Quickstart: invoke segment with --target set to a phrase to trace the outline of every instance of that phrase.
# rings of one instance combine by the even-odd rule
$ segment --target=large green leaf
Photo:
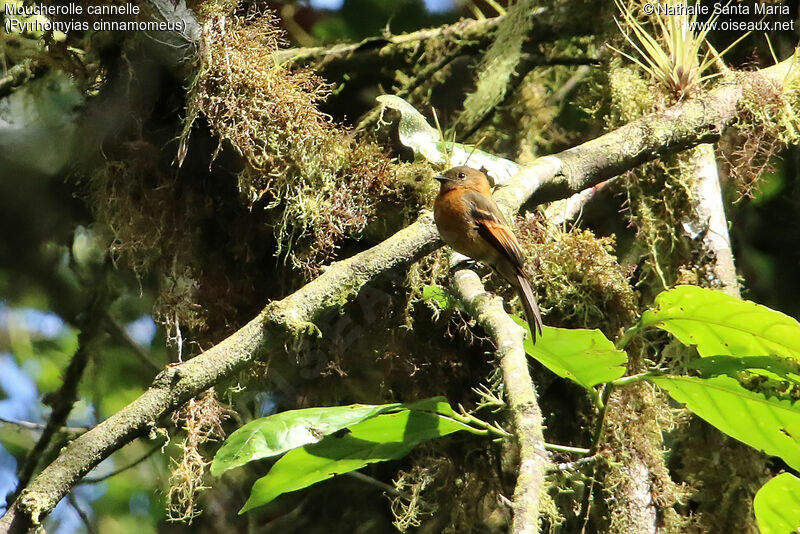
[[[401,458],[410,452],[419,443],[461,430],[474,431],[472,427],[441,415],[424,411],[406,410],[397,413],[380,415],[350,427],[348,433],[342,436],[327,436],[319,443],[292,450],[277,461],[267,475],[257,480],[246,503],[240,512],[244,512],[267,503],[284,493],[298,490],[336,475],[359,469],[367,464]]]
[[[783,473],[768,481],[757,493],[754,500],[754,512],[761,534],[787,534],[797,532],[800,527],[800,479],[788,473]]]
[[[352,405],[314,408],[286,411],[252,421],[231,434],[216,454],[211,466],[211,473],[217,477],[226,471],[258,459],[276,456],[295,448],[318,442],[325,436],[380,414],[405,409],[433,412],[448,416],[456,415],[445,397],[434,397],[406,404],[396,403],[381,405]]]
[[[699,370],[704,378],[721,375],[727,375],[737,379],[743,371],[768,377],[772,379],[800,384],[800,362],[776,356],[710,356],[696,359],[689,364],[690,367]]]
[[[211,466],[211,473],[216,476],[254,460],[278,455],[295,448],[318,442],[325,436],[374,416],[399,408],[402,404],[370,405],[353,404],[345,406],[321,407],[287,411],[255,420],[243,426],[230,435],[216,454]]]
[[[527,323],[516,316],[514,320],[529,332],[525,342],[525,349],[528,354],[559,376],[570,379],[588,389],[592,389],[595,385],[613,380],[623,376],[626,370],[627,355],[622,351],[616,349],[600,330],[566,329],[544,326],[542,335],[537,338],[534,345]]]
[[[685,404],[691,411],[723,432],[753,447],[775,456],[779,456],[794,469],[800,469],[800,407],[791,401],[774,396],[770,397],[746,389],[735,379],[725,376],[706,379],[682,376],[661,376],[648,379],[665,390],[677,401]]]
[[[642,326],[655,326],[668,331],[686,345],[696,345],[701,356],[723,355],[746,356],[776,355],[800,360],[800,324],[795,320],[781,313],[749,301],[741,300],[721,292],[694,286],[680,286],[656,296],[654,308],[645,312],[641,320]]]

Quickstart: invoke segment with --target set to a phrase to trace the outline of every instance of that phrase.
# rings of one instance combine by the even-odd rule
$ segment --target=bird
[[[492,196],[490,181],[484,172],[465,166],[456,166],[435,177],[440,183],[440,190],[434,202],[434,220],[442,240],[457,252],[488,265],[515,289],[524,307],[533,342],[537,334],[542,335],[542,318],[530,282],[524,270],[525,261],[521,248],[509,225]]]

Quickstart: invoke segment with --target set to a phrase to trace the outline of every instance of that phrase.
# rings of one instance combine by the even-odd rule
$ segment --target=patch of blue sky
[[[0,400],[0,417],[8,419],[19,419],[38,422],[42,420],[43,408],[38,401],[39,392],[34,381],[31,376],[20,368],[11,354],[4,353],[0,355],[0,387],[7,398]]]
[[[16,469],[17,465],[16,460],[4,447],[0,446],[0,500],[0,511],[7,509],[6,499],[9,493],[15,489],[17,482]]]
[[[54,534],[71,534],[83,530],[83,522],[79,515],[73,506],[64,498],[58,504],[48,519],[47,526],[47,532]],[[108,491],[104,484],[89,484],[74,487],[72,491],[75,497],[76,503],[85,514],[91,519],[94,514],[91,506],[91,502],[99,498]]]
[[[138,345],[144,348],[149,348],[151,345],[157,330],[157,326],[151,316],[145,315],[134,321],[129,323],[124,327],[129,337]]]
[[[26,326],[29,331],[36,332],[47,338],[52,338],[56,337],[62,333],[65,327],[64,321],[56,314],[29,308],[20,310]]]
[[[0,328],[8,328],[12,326],[21,326],[33,333],[49,338],[54,338],[61,334],[66,326],[63,320],[56,314],[31,308],[14,308],[10,307],[4,302],[0,302]]]

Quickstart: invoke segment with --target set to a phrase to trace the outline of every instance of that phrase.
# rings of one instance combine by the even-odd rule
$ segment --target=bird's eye
[[[464,179],[466,176],[467,175],[463,172],[459,172],[457,176],[460,179]]]

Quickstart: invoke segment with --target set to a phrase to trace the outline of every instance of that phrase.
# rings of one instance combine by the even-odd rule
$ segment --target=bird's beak
[[[444,175],[438,175],[433,178],[441,183],[443,183],[447,181],[450,181],[451,179]]]

